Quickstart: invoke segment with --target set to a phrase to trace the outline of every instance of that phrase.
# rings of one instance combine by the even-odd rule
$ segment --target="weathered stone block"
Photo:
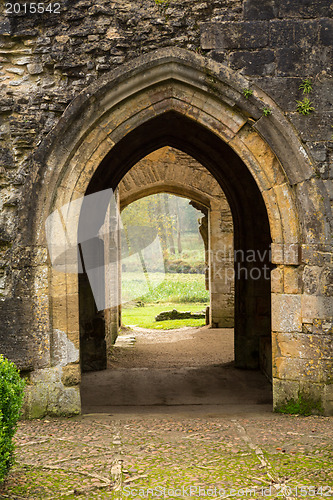
[[[292,359],[305,359],[311,361],[311,360],[330,359],[332,351],[332,340],[330,335],[312,335],[301,333],[289,333],[273,332],[272,337],[274,340],[274,351],[276,356],[280,358],[280,356]]]
[[[284,278],[283,267],[281,266],[276,268],[271,271],[271,289],[273,293],[282,294],[284,290],[283,283],[284,285]]]
[[[304,397],[307,397],[313,401],[318,403],[318,405],[322,407],[324,414],[328,416],[333,414],[333,405],[331,399],[331,385],[316,383],[310,383],[286,380],[275,379],[273,381],[273,405],[274,409],[278,409],[292,399],[297,402],[301,393]]]
[[[227,49],[231,49],[235,48],[242,49],[248,49],[268,46],[268,23],[264,21],[248,21],[246,22],[239,22],[207,23],[202,26],[203,30],[201,42],[202,48]]]
[[[227,283],[221,282],[215,282],[213,281],[212,280],[210,289],[212,294],[226,294],[231,293],[231,282]]]
[[[331,19],[321,19],[319,22],[320,27],[319,38],[320,43],[325,46],[331,47],[333,44],[333,20]]]
[[[78,289],[78,279],[76,274],[66,274],[57,270],[53,270],[52,274],[51,285],[51,295],[55,297],[62,297],[65,291],[70,294],[74,294]]]
[[[302,291],[301,287],[302,289],[301,275],[298,267],[285,266],[284,269],[284,293],[289,294],[294,294],[301,293]]]
[[[328,251],[320,250],[317,245],[305,244],[307,245],[302,245],[301,250],[301,259],[303,263],[312,266],[322,266],[326,263],[331,263],[331,253]]]
[[[323,182],[317,178],[313,178],[306,181],[299,183],[296,188],[298,202],[299,202],[302,208],[303,212],[305,243],[312,245],[316,244],[323,245],[331,245],[331,236],[329,227],[327,225],[324,215],[330,211],[329,200],[324,189]]]
[[[310,94],[310,101],[315,109],[311,117],[311,125],[309,120],[304,119],[304,116],[296,112],[290,113],[289,117],[293,124],[297,129],[303,141],[327,141],[331,139],[332,134],[330,126],[332,122],[333,114],[331,109],[323,109],[320,107],[316,109],[316,105],[313,97]],[[325,48],[322,54],[316,54],[317,58],[309,71],[312,73],[316,73],[321,65],[319,62],[320,57],[329,60],[322,65],[330,64],[328,61],[333,59],[333,49]],[[305,63],[301,63],[302,67]],[[299,71],[301,77],[303,76]]]
[[[327,179],[329,180],[324,180],[324,184],[327,191],[328,195],[331,201],[332,199],[333,201],[333,180],[331,179]]]
[[[312,330],[314,334],[318,334],[331,335],[333,334],[333,317],[331,318],[327,317],[329,318],[324,319],[324,320],[316,318],[313,321],[313,326]]]
[[[302,321],[305,323],[312,323],[315,318],[321,319],[325,319],[333,316],[333,302],[331,297],[318,296],[314,295],[302,295]]]
[[[327,415],[333,415],[333,384],[327,384],[324,389],[323,404],[326,416]]]
[[[313,383],[326,383],[332,381],[332,360],[323,359],[325,360],[318,359],[313,360],[296,358],[280,357],[275,357],[273,360],[273,377],[285,380],[292,380],[311,385]]]
[[[290,20],[279,19],[270,21],[270,45],[273,47],[285,47],[289,48],[294,47],[303,47],[305,46],[310,47],[317,43],[319,27],[318,21]]]
[[[47,409],[47,414],[54,416],[65,416],[76,415],[81,413],[81,403],[80,392],[79,387],[74,387],[64,388],[63,386],[52,388],[50,395],[49,403]]]
[[[315,266],[306,266],[304,267],[303,276],[303,281],[304,293],[311,295],[315,295],[318,294],[319,289],[320,285],[320,277],[322,269],[321,267]]]
[[[4,19],[0,24],[0,35],[8,35],[12,34],[12,30],[11,23],[9,19]]]
[[[245,20],[264,20],[271,19],[276,17],[277,9],[274,0],[263,0],[259,3],[255,0],[245,0],[243,5],[244,17]]]
[[[298,18],[296,17],[305,18],[314,18],[322,16],[323,17],[331,17],[332,13],[330,6],[330,3],[325,0],[308,1],[300,0],[286,0],[279,2],[278,17],[282,18],[287,17]]]
[[[75,386],[79,384],[81,380],[81,373],[79,364],[74,364],[76,365],[68,365],[63,367],[62,373],[61,380],[64,386]]]
[[[234,326],[234,318],[233,316],[231,317],[224,317],[220,319],[218,318],[216,318],[216,323],[215,321],[216,326],[213,326],[213,323],[212,326],[212,327],[221,328],[233,328]]]
[[[276,409],[291,399],[297,399],[300,388],[300,383],[297,381],[287,380],[283,380],[273,377],[273,405],[274,409]]]
[[[41,418],[45,416],[47,413],[48,404],[49,400],[49,387],[43,384],[39,384],[32,386],[27,386],[25,389],[25,393],[22,408],[22,416],[27,419]]]
[[[284,264],[284,245],[280,243],[272,243],[271,246],[271,259],[272,263],[279,265]]]
[[[294,47],[294,48],[289,47],[287,48],[281,48],[276,51],[277,75],[279,76],[302,75],[302,68],[304,68],[303,57],[303,53],[302,49]]]
[[[58,366],[54,368],[47,368],[39,370],[36,370],[30,373],[29,378],[30,382],[35,385],[38,384],[47,384],[45,383],[54,384],[58,384],[60,381],[61,374],[61,370]]]
[[[333,297],[333,267],[325,267],[321,275],[321,282],[320,293],[324,295],[329,297]]]
[[[10,167],[10,168],[15,166],[14,162],[14,158],[13,154],[10,149],[6,148],[1,148],[0,151],[0,166]],[[10,106],[8,110],[12,109],[10,108]]]
[[[323,143],[319,142],[309,142],[308,146],[314,159],[318,161],[319,162],[324,162],[327,158],[327,154],[328,152],[326,147]]]
[[[39,74],[43,72],[43,65],[40,63],[32,63],[27,65],[27,69],[29,73],[29,74],[34,75]]]
[[[79,361],[79,352],[78,347],[66,333],[58,329],[54,329],[52,335],[51,341],[52,345],[52,363],[57,366],[65,366],[70,363],[75,363]],[[75,338],[77,337],[75,334]]]
[[[274,73],[276,64],[274,51],[270,49],[262,49],[259,51],[251,51],[241,50],[235,51],[230,54],[230,65],[232,69],[239,70],[243,69],[244,74],[251,76],[259,75],[260,76],[264,75],[266,76]]]
[[[53,327],[61,331],[67,332],[78,331],[78,293],[67,296],[65,301],[65,296],[54,296],[52,301],[53,321]]]
[[[23,410],[23,416],[26,418],[40,418],[48,414],[56,416],[79,414],[81,410],[80,393],[78,387],[66,388],[61,381],[62,369],[58,367],[56,368],[50,368],[33,372],[30,375],[30,384],[26,386]]]
[[[301,309],[301,295],[291,294],[278,294],[274,293],[272,296],[272,330],[282,332],[302,332]]]

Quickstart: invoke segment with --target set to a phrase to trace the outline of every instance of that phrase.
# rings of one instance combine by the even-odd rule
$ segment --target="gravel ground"
[[[113,372],[126,379],[126,373],[148,373],[152,379],[156,370],[165,370],[169,377],[178,373],[187,361],[197,373],[221,366],[233,375],[228,381],[229,392],[223,392],[224,404],[200,404],[176,405],[108,406],[98,408],[105,413],[92,413],[73,418],[46,419],[20,422],[16,438],[16,463],[6,481],[0,488],[0,498],[16,500],[78,499],[207,498],[264,499],[333,498],[332,440],[333,436],[333,418],[280,415],[272,413],[270,404],[252,398],[262,392],[267,394],[267,385],[260,379],[251,381],[250,372],[243,371],[241,376],[230,364],[232,353],[232,336],[228,332],[188,329],[171,333],[130,331],[124,334],[118,345],[112,363]],[[263,385],[257,394],[258,388],[250,385],[259,382]],[[210,397],[208,389],[199,397]],[[232,395],[238,396],[238,402],[232,402]],[[89,388],[88,376],[83,382]]]
[[[207,327],[199,328],[191,327],[172,330],[152,330],[134,327],[130,330],[124,330],[117,340],[114,351],[113,358],[108,367],[113,368],[161,368],[205,366],[215,364],[230,363],[234,358],[233,329],[214,329]]]
[[[21,422],[16,438],[17,446],[17,463],[0,492],[0,498],[21,499],[38,499],[197,498],[246,498],[250,499],[273,498],[333,498],[332,444],[333,432],[333,419],[322,417],[302,417],[270,414],[252,413],[245,416],[234,415],[215,416],[208,413],[192,417],[179,413],[175,415],[89,415],[68,419],[46,419],[39,421]],[[149,487],[153,495],[147,495]]]

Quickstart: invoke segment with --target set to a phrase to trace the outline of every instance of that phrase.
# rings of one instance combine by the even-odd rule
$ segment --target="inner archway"
[[[139,233],[147,228],[153,231],[158,239],[158,250],[145,255],[144,249],[134,253],[136,241],[134,241],[133,248],[129,247],[129,255],[121,260],[121,323],[123,327],[169,330],[189,326],[203,326],[209,322],[209,272],[206,264],[209,254],[209,239],[208,230],[209,208],[194,202],[187,198],[164,192],[146,195],[143,188],[143,196],[124,207],[121,212],[121,220],[125,234],[130,236],[127,243],[132,244],[131,235],[133,228]],[[120,201],[123,198],[120,191]]]
[[[134,201],[156,193],[167,193],[187,198],[193,207],[199,210],[200,217],[199,230],[205,246],[206,289],[210,291],[210,309],[207,323],[214,327],[234,327],[234,283],[233,268],[234,264],[233,253],[233,223],[231,210],[223,190],[211,173],[192,157],[175,148],[163,147],[149,154],[128,171],[118,186],[120,209],[121,211]]]

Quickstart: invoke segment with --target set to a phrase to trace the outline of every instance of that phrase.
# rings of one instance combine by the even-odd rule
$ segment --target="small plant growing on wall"
[[[312,87],[312,83],[310,79],[304,79],[299,87],[299,89],[303,91],[303,94],[308,94],[313,90]]]
[[[162,10],[166,10],[168,8],[169,4],[169,0],[154,0],[155,4],[156,5],[162,9]]]
[[[165,19],[165,21],[168,21],[169,17],[169,15],[167,15],[166,11],[169,6],[170,0],[154,0],[155,4],[160,10],[163,15],[164,15]]]
[[[306,115],[307,115],[314,111],[315,109],[312,105],[312,103],[307,96],[303,98],[305,99],[301,100],[296,100],[296,110],[299,114]],[[302,82],[299,87],[299,91],[301,89],[303,94],[309,94],[311,93],[313,89],[311,80],[308,78],[302,80]]]
[[[253,91],[252,89],[244,88],[243,87],[242,91],[245,98],[247,99],[251,96],[253,95]]]
[[[272,114],[272,110],[268,107],[264,107],[262,112],[265,117],[266,115],[266,117]]]
[[[303,115],[307,115],[314,111],[315,108],[312,106],[312,102],[307,98],[304,98],[302,101],[296,100],[297,106],[296,108],[297,112]]]

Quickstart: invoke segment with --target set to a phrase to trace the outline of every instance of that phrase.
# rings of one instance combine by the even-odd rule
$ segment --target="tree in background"
[[[202,251],[202,240],[199,231],[199,220],[202,216],[201,212],[190,204],[192,202],[188,199],[166,193],[158,193],[158,194],[147,196],[132,203],[125,208],[122,212],[122,221],[125,232],[132,226],[143,227],[148,227],[154,229],[159,237],[164,259],[165,268],[168,269],[169,259],[187,258],[188,254],[195,253],[196,250],[199,253],[198,260],[200,260]],[[177,239],[177,246],[174,244]]]

